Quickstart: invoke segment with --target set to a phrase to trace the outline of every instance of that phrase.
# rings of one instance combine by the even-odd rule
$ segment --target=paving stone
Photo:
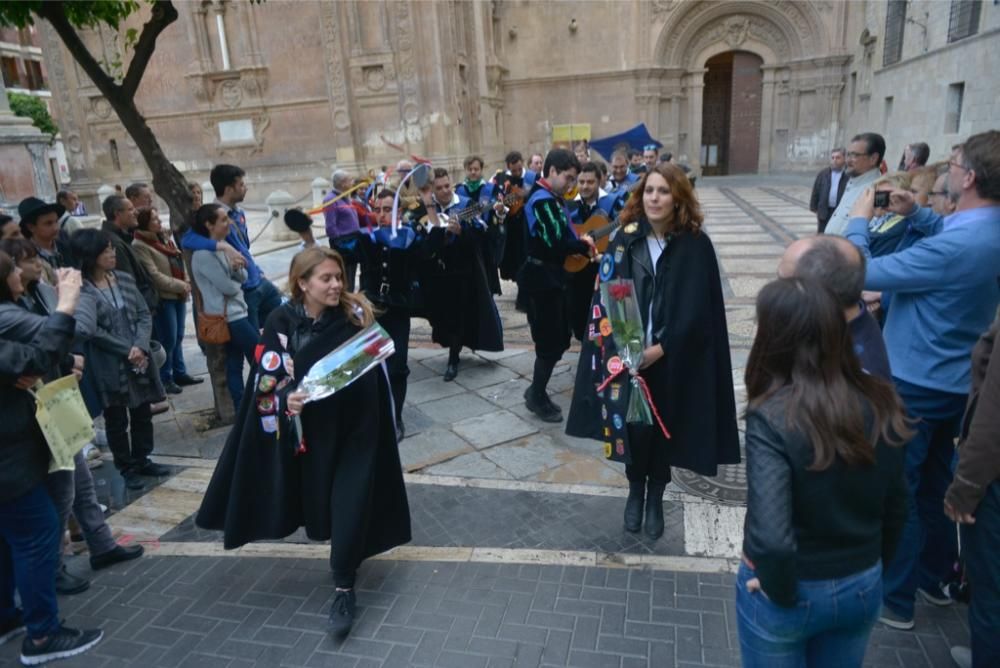
[[[479,449],[506,442],[534,433],[538,430],[509,411],[498,411],[477,416],[455,423],[452,427],[453,431],[474,446]]]
[[[417,471],[474,451],[473,447],[453,432],[447,429],[435,428],[405,438],[399,445],[400,457],[405,471]]]
[[[478,452],[470,452],[443,463],[426,468],[425,472],[433,475],[456,476],[483,478],[511,479],[512,476]]]
[[[454,396],[466,392],[465,388],[453,382],[444,382],[439,376],[408,384],[406,402],[418,406],[424,403]]]

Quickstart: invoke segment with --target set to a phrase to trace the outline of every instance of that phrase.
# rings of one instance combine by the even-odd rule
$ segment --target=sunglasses
[[[642,147],[644,151],[650,150],[654,151],[658,149],[658,146],[654,144],[648,144]]]

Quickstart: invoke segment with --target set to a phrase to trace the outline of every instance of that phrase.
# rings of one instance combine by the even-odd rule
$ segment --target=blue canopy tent
[[[614,151],[621,148],[641,150],[648,145],[653,145],[660,149],[664,145],[651,137],[644,123],[641,123],[622,133],[604,138],[589,141],[589,147],[597,152],[609,162]]]

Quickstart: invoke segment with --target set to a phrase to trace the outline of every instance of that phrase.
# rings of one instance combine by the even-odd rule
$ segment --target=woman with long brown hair
[[[910,434],[900,400],[889,383],[863,371],[854,351],[849,330],[838,302],[822,285],[795,278],[772,281],[757,296],[757,334],[748,359],[745,381],[748,397],[746,432],[748,503],[744,530],[743,557],[736,584],[737,620],[744,666],[861,666],[870,633],[882,606],[882,566],[893,554],[905,519],[907,498],[903,473],[904,451],[901,447]]]
[[[703,216],[689,179],[679,167],[670,163],[659,163],[646,172],[619,217],[623,226],[600,261],[599,280],[629,279],[633,282],[645,336],[643,359],[638,373],[647,385],[654,409],[664,426],[626,423],[629,389],[626,377],[597,392],[621,364],[621,358],[602,341],[609,334],[606,309],[595,297],[590,330],[581,352],[567,434],[604,440],[607,457],[625,463],[630,490],[623,517],[626,530],[637,533],[644,522],[647,536],[656,540],[664,531],[662,498],[673,465],[707,475],[716,475],[718,464],[739,463],[740,456],[727,327],[720,276],[714,248],[702,228]]]
[[[317,246],[300,251],[292,261],[289,277],[292,300],[274,310],[266,322],[257,359],[256,371],[247,390],[253,400],[244,400],[196,519],[200,527],[223,530],[225,548],[232,549],[254,540],[281,539],[303,526],[311,540],[331,540],[330,562],[336,590],[330,613],[330,631],[339,636],[349,632],[355,615],[354,576],[363,559],[410,541],[410,517],[395,434],[389,385],[384,366],[369,371],[347,387],[322,400],[303,404],[304,394],[296,390],[297,382],[321,359],[375,320],[370,305],[362,294],[344,291],[345,263],[335,250]],[[302,434],[298,434],[289,415],[301,415]]]

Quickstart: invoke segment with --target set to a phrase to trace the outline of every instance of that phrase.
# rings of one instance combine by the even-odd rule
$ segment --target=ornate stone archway
[[[815,59],[814,54],[829,54],[829,36],[816,7],[807,2],[740,0],[725,2],[691,2],[684,0],[658,0],[654,4],[654,17],[664,22],[656,30],[653,56],[654,70],[662,73],[643,93],[639,105],[660,136],[693,164],[697,164],[701,140],[702,101],[706,60],[728,51],[746,51],[761,56],[763,79],[759,169],[764,171],[783,166],[794,153],[795,123],[798,117],[797,92],[822,93],[824,99],[831,102],[842,86],[841,62],[830,64],[828,55]],[[815,143],[831,141],[826,135],[836,134],[836,114],[819,117],[824,105],[810,102],[808,121],[824,133]]]

